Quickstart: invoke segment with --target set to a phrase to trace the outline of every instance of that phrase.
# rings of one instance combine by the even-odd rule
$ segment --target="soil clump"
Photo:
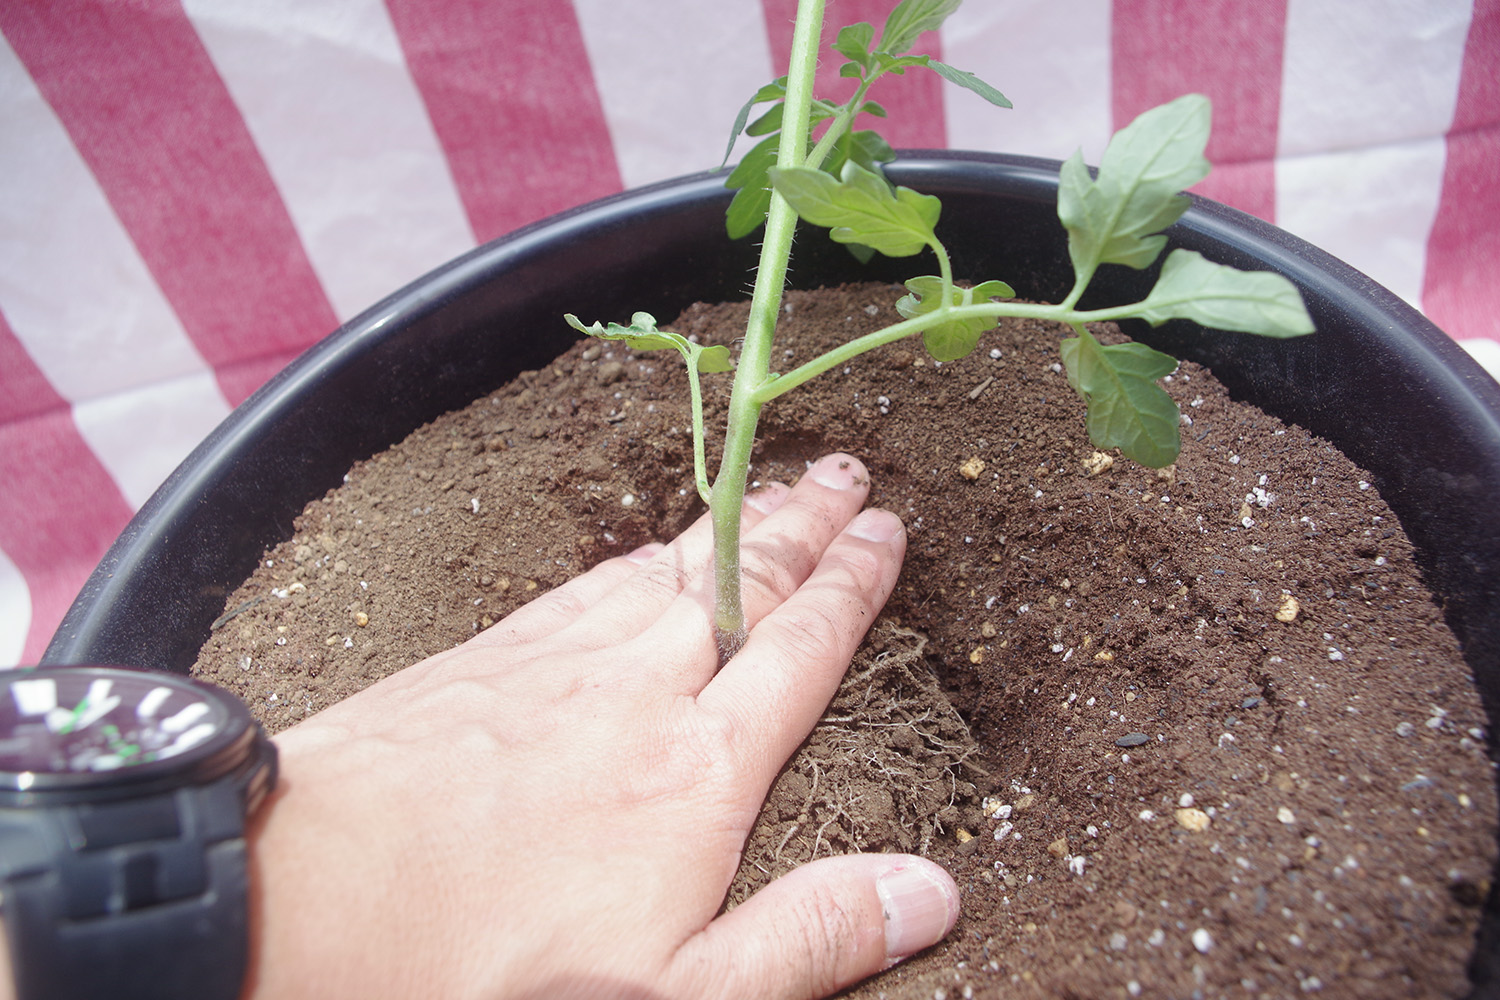
[[[964,891],[962,920],[946,942],[849,992],[858,997],[1113,997],[1460,996],[1495,855],[1496,800],[1481,705],[1456,643],[1421,582],[1410,544],[1369,478],[1329,444],[1231,398],[1204,368],[1185,362],[1165,385],[1183,411],[1183,455],[1163,473],[1094,450],[1057,356],[1058,326],[1022,320],[985,335],[973,356],[939,366],[913,342],[870,353],[766,408],[751,479],[795,481],[810,460],[835,449],[859,454],[873,474],[872,502],[902,515],[911,539],[901,581],[823,721],[774,785],[726,906],[809,858],[857,850],[921,851],[948,866]],[[279,730],[405,666],[458,644],[601,559],[677,533],[698,515],[685,377],[675,357],[589,341],[353,468],[343,486],[307,506],[295,530],[229,600],[194,672],[239,693],[272,731]],[[787,295],[775,366],[784,370],[894,319],[897,286],[854,285]],[[743,332],[745,304],[695,305],[666,328],[725,344]],[[729,381],[706,384],[709,426],[720,427]]]

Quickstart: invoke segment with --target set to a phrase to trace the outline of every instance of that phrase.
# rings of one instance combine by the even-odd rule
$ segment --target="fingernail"
[[[845,490],[865,480],[865,472],[860,463],[846,455],[831,455],[818,460],[808,471],[814,481],[829,488]]]
[[[879,543],[886,543],[898,536],[903,529],[902,523],[898,517],[886,511],[868,510],[862,512],[853,519],[846,529],[848,534],[866,540]]]
[[[924,866],[913,865],[888,871],[877,879],[876,889],[884,911],[886,952],[889,959],[903,958],[934,944],[945,936],[957,920],[958,906],[955,886],[939,879]]]
[[[665,547],[660,543],[648,543],[626,554],[623,558],[634,563],[643,564],[649,561]]]

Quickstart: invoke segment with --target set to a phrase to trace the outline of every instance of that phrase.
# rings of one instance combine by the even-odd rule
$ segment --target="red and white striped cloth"
[[[338,324],[439,263],[512,229],[591,198],[718,164],[732,116],[753,89],[783,72],[796,0],[4,0],[0,19],[0,664],[34,661],[104,548],[180,459],[262,381]],[[885,133],[895,146],[966,148],[1065,157],[1078,147],[1095,163],[1110,132],[1147,107],[1193,89],[1215,99],[1214,174],[1199,190],[1272,221],[1339,256],[1402,295],[1497,370],[1500,329],[1500,0],[971,0],[924,49],[991,82],[1016,103],[1002,113],[925,73],[891,81],[875,95],[893,112]],[[895,0],[831,0],[829,26],[883,18]],[[837,89],[837,58],[826,59],[822,82]]]

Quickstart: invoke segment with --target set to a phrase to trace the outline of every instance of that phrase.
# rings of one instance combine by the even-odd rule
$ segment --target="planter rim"
[[[514,263],[548,246],[565,245],[591,234],[625,225],[630,219],[670,212],[685,204],[727,201],[723,171],[704,171],[628,190],[568,209],[477,247],[441,265],[354,317],[311,347],[246,399],[189,455],[137,512],[87,581],[44,653],[42,663],[81,663],[106,623],[107,611],[132,584],[134,576],[166,541],[163,529],[188,512],[202,492],[222,480],[238,449],[281,419],[305,394],[313,391],[350,358],[368,352],[384,330],[406,317],[436,309]],[[1353,267],[1276,226],[1212,200],[1192,195],[1193,206],[1168,233],[1239,244],[1273,262],[1307,294],[1350,298],[1360,304],[1362,322],[1382,337],[1403,338],[1415,344],[1421,377],[1430,390],[1456,399],[1479,438],[1493,443],[1500,455],[1500,385],[1458,344],[1406,302]],[[1036,199],[1054,201],[1061,161],[1036,157],[956,150],[908,150],[885,168],[894,182],[922,189],[939,177],[949,189],[986,191],[1002,183]]]

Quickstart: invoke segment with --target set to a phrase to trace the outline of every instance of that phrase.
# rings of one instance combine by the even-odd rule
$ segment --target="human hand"
[[[825,996],[941,939],[958,917],[958,889],[943,869],[918,857],[878,854],[821,859],[788,873],[727,914],[718,911],[771,780],[824,711],[859,643],[892,589],[905,550],[905,530],[890,512],[861,511],[869,479],[857,460],[839,454],[816,462],[794,489],[774,484],[746,499],[743,591],[751,634],[744,648],[719,671],[712,624],[711,533],[705,518],[674,540],[607,561],[523,608],[466,644],[400,672],[279,736],[282,784],[252,830],[252,968],[247,997],[725,997],[798,998]]]

